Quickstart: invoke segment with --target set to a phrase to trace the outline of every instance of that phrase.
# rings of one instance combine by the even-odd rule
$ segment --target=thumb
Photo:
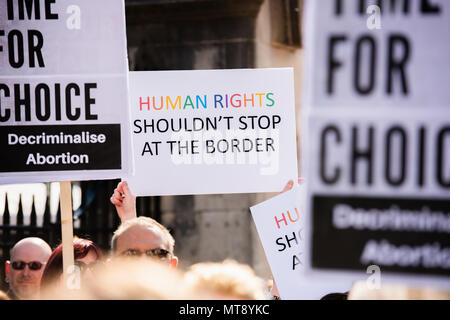
[[[123,181],[122,184],[122,189],[125,196],[129,196],[131,197],[133,196],[129,187],[128,183],[125,181]]]
[[[293,184],[293,180],[289,180],[289,181],[281,193],[283,193],[290,190],[291,189],[292,189],[294,182]]]

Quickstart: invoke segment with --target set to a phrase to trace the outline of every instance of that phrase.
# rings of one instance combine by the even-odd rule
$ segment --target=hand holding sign
[[[292,189],[294,185],[294,184],[293,180],[289,180],[285,187],[281,193],[283,193]],[[303,178],[298,178],[298,184],[301,184],[303,180]]]
[[[118,185],[110,199],[111,203],[115,206],[122,223],[128,220],[132,219],[136,217],[136,197],[131,192],[126,181],[121,181]]]

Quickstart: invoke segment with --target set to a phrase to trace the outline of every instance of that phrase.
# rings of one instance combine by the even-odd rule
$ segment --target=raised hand
[[[115,206],[120,219],[122,223],[130,219],[136,218],[137,214],[136,213],[136,197],[132,194],[126,181],[121,181],[118,185],[110,199],[111,203]]]
[[[288,191],[292,189],[294,185],[294,181],[293,180],[289,180],[287,184],[281,193],[287,192]],[[303,180],[303,178],[298,178],[298,184],[300,184]]]

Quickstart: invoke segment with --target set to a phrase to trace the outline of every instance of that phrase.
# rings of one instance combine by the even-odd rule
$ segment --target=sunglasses
[[[120,254],[121,256],[134,257],[138,257],[144,254],[148,257],[154,258],[165,259],[170,255],[170,251],[160,248],[154,248],[156,249],[151,249],[144,252],[138,251],[140,250],[130,249],[126,250]]]
[[[45,263],[42,263],[38,261],[25,262],[23,261],[15,261],[11,263],[12,268],[15,270],[23,270],[28,264],[29,269],[35,271],[40,270]]]
[[[89,264],[83,263],[85,262],[75,260],[74,263],[74,265],[80,268],[82,272],[86,270],[86,269],[90,269],[90,270],[102,264],[100,261],[96,261]]]

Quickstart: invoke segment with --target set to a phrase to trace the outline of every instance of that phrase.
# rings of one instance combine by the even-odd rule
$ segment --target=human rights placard
[[[124,1],[94,0],[71,1],[67,0],[6,0],[0,2],[0,147],[2,155],[0,159],[0,184],[11,183],[101,179],[116,178],[130,171],[131,147],[128,103],[127,80],[128,67],[126,47]]]
[[[345,292],[351,288],[351,283],[340,282],[335,279],[325,278],[316,279],[305,276],[305,256],[303,243],[305,238],[305,213],[304,209],[305,193],[305,182],[295,186],[292,190],[285,192],[250,208],[256,228],[280,296],[283,300],[312,299],[319,299],[329,293],[334,292]]]
[[[137,195],[163,195],[268,192],[281,190],[289,179],[297,177],[295,110],[293,83],[293,70],[289,68],[273,69],[198,70],[190,71],[130,72],[130,105],[135,175],[126,177],[133,193]]]

